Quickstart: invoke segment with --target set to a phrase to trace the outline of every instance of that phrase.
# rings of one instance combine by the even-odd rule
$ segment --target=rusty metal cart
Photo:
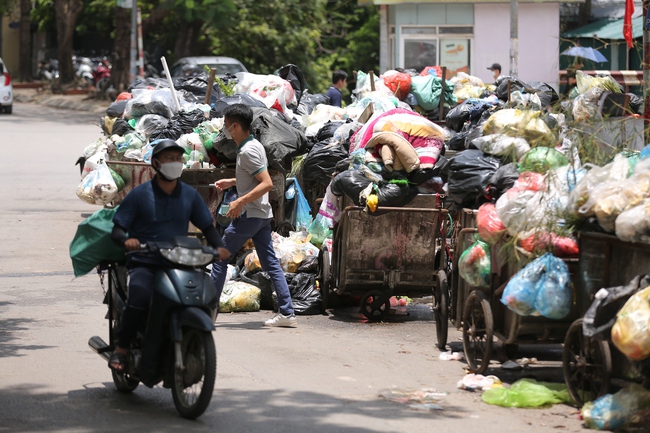
[[[581,316],[571,324],[564,341],[563,356],[563,372],[568,391],[578,406],[589,400],[594,399],[609,392],[610,384],[614,382],[647,382],[650,361],[640,362],[629,361],[611,342],[609,331],[590,337],[584,335],[582,317],[592,303],[595,294],[603,287],[626,286],[635,276],[650,274],[650,244],[625,242],[612,235],[585,232],[581,234],[579,240],[580,248],[578,270],[575,280],[578,295],[576,299]]]
[[[395,295],[399,296],[420,297],[433,295],[437,299],[441,298],[440,293],[447,291],[447,277],[445,271],[445,255],[439,244],[440,216],[448,212],[439,205],[439,195],[417,195],[406,207],[379,207],[376,215],[370,215],[354,204],[347,197],[342,198],[342,216],[333,234],[331,254],[324,247],[321,252],[321,290],[325,309],[331,293],[361,296],[361,312],[370,320],[381,320],[390,310],[390,298]]]
[[[573,303],[570,313],[564,319],[555,320],[539,316],[522,316],[510,310],[500,302],[504,289],[511,278],[531,260],[525,256],[507,257],[503,252],[502,245],[496,245],[491,247],[492,269],[491,287],[484,289],[467,286],[462,296],[466,297],[463,303],[462,317],[463,346],[469,370],[475,373],[483,373],[488,368],[494,346],[493,337],[497,339],[497,357],[502,361],[513,358],[520,344],[561,344],[572,322],[579,317],[577,303]],[[576,274],[578,259],[564,259],[572,276]],[[572,283],[573,299],[576,299],[575,289]]]
[[[180,180],[196,189],[204,200],[213,215],[215,216],[223,195],[213,185],[217,180],[235,177],[235,168],[212,168],[210,169],[187,169],[183,170]],[[156,172],[149,163],[122,161],[106,161],[110,168],[120,175],[125,182],[125,186],[114,200],[112,205],[117,206],[131,190],[139,185],[152,179]],[[284,232],[289,223],[285,219],[285,190],[286,180],[284,174],[274,170],[269,170],[270,175],[273,182],[273,188],[269,193],[269,199],[274,215],[274,231]]]

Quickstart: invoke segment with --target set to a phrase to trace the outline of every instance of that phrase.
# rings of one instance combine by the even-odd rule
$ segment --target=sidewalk
[[[33,103],[50,107],[66,109],[91,113],[99,113],[104,114],[111,102],[93,99],[90,99],[87,94],[67,95],[58,94],[56,95],[48,91],[28,88],[14,88],[14,101],[21,103]]]

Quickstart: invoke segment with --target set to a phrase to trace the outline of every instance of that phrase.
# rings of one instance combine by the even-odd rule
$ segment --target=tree
[[[123,91],[130,85],[130,43],[131,21],[131,10],[120,7],[115,7],[115,27],[114,46],[111,55],[112,68],[111,71],[111,85],[118,91]]]
[[[30,16],[31,10],[31,0],[20,0],[20,32],[19,39],[20,43],[19,66],[19,73],[21,81],[32,82],[32,67],[31,22]]]
[[[59,71],[61,82],[63,84],[72,82],[74,78],[74,73],[72,61],[73,47],[73,36],[77,20],[83,9],[83,5],[82,0],[54,0],[55,14],[56,18]]]

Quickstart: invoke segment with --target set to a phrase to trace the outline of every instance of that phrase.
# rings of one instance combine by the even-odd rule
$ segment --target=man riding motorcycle
[[[210,245],[218,250],[221,260],[229,259],[230,253],[223,245],[221,239],[213,223],[212,215],[201,197],[195,189],[179,181],[184,165],[184,149],[171,139],[162,139],[155,145],[152,154],[152,165],[157,173],[151,181],[142,184],[130,192],[121,203],[113,219],[114,225],[110,238],[132,252],[140,250],[143,243],[171,241],[175,236],[186,236],[189,222],[201,230]],[[126,265],[129,270],[128,304],[124,311],[118,333],[119,341],[109,360],[109,368],[122,373],[126,366],[127,355],[131,342],[136,336],[140,322],[145,319],[153,289],[154,276],[157,269],[165,266],[165,260],[154,253],[129,254]]]

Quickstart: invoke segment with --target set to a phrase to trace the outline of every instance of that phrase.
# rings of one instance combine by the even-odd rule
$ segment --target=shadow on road
[[[50,348],[55,346],[35,345],[8,344],[20,339],[16,334],[22,331],[27,331],[28,329],[25,325],[35,322],[36,321],[31,319],[11,318],[9,319],[0,319],[0,358],[15,356],[25,356],[17,352],[21,351],[37,350]]]
[[[433,321],[433,314],[429,305],[416,303],[407,306],[397,307],[393,307],[390,312],[383,317],[380,322],[385,323],[401,323],[417,321]],[[330,320],[355,323],[362,323],[366,322],[371,323],[360,311],[359,305],[352,307],[344,307],[334,308],[329,310],[330,316]]]
[[[327,395],[316,392],[275,390],[249,391],[230,389],[217,390],[207,411],[196,421],[183,420],[175,411],[170,391],[159,387],[151,389],[140,386],[133,394],[123,394],[116,391],[112,383],[95,383],[64,394],[47,392],[35,385],[26,385],[11,389],[0,389],[0,412],[3,416],[0,432],[17,431],[84,431],[89,432],[112,431],[154,431],[177,432],[198,431],[283,433],[291,431],[358,433],[389,432],[397,433],[404,430],[398,426],[392,429],[386,425],[387,421],[397,421],[401,424],[407,420],[429,420],[467,417],[462,409],[441,403],[445,410],[421,412],[411,410],[378,397],[368,401],[360,401]],[[372,428],[379,424],[382,428]]]

